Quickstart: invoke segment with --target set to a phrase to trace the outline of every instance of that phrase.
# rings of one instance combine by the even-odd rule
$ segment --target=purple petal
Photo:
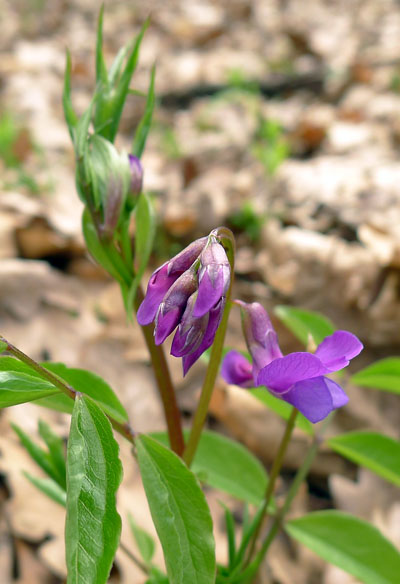
[[[168,262],[168,274],[171,275],[177,273],[182,273],[188,269],[200,255],[205,246],[207,242],[208,237],[204,237],[194,241]]]
[[[221,375],[226,382],[232,384],[247,388],[254,386],[254,381],[251,363],[241,354],[235,351],[229,351],[226,355],[222,363],[221,371]]]
[[[223,296],[216,306],[210,310],[208,325],[203,339],[198,349],[188,355],[185,355],[182,360],[183,369],[183,373],[185,376],[190,368],[197,360],[213,343],[216,332],[221,321],[224,310],[226,300]]]
[[[288,389],[297,382],[308,379],[320,376],[330,372],[330,369],[326,368],[317,356],[313,354],[305,352],[296,352],[274,360],[261,370],[258,376],[257,385],[265,385],[270,389],[275,391],[281,393]]]
[[[168,275],[168,263],[165,263],[153,273],[149,281],[145,297],[138,310],[137,315],[137,319],[140,325],[148,325],[153,321],[155,317],[160,304],[165,295],[174,282],[178,279],[179,275],[180,274]]]
[[[184,312],[188,298],[194,293],[197,287],[197,281],[193,271],[187,270],[173,284],[164,297],[157,312],[154,332],[156,345],[161,344],[174,329],[178,324]]]
[[[203,251],[201,255],[201,263],[202,267],[199,271],[199,292],[193,315],[196,317],[201,317],[211,309],[218,302],[221,297],[225,295],[230,283],[230,265],[224,249],[221,244],[214,242],[207,246]]]
[[[314,423],[318,422],[325,418],[331,411],[347,403],[348,398],[340,386],[328,378],[322,376],[316,378],[299,381],[285,393],[280,395],[281,398],[295,407],[310,421]]]
[[[324,339],[317,349],[315,354],[330,371],[337,371],[347,366],[352,358],[358,355],[364,347],[356,336],[349,332],[340,330]]]
[[[169,335],[173,331],[177,325],[180,319],[182,314],[182,309],[179,307],[177,307],[172,309],[165,313],[164,314],[162,310],[158,312],[156,320],[155,333],[155,344],[160,345]]]
[[[207,328],[209,317],[208,313],[202,317],[197,319],[193,317],[193,309],[197,296],[197,291],[189,298],[179,326],[176,332],[172,343],[171,354],[176,357],[181,357],[194,351],[199,347],[201,343]]]
[[[267,313],[261,304],[257,303],[253,303],[249,304],[241,301],[234,301],[241,307],[242,323],[244,334],[249,351],[253,359],[253,373],[256,380],[260,370],[274,360],[283,356],[279,347],[277,335],[274,329]]]

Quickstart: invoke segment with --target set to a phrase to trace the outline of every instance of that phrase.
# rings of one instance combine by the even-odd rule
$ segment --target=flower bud
[[[274,329],[267,313],[261,304],[255,302],[250,304],[237,300],[236,303],[241,307],[242,325],[247,346],[253,360],[253,370],[254,378],[257,379],[258,372],[269,363],[273,360],[283,355],[279,347],[277,335]]]
[[[155,341],[156,345],[161,344],[177,326],[185,310],[188,298],[193,294],[197,288],[197,279],[193,270],[186,270],[175,282],[164,297],[160,305],[156,315],[155,326]]]
[[[134,195],[138,195],[142,192],[143,178],[143,168],[141,164],[140,159],[136,156],[129,154],[129,162],[131,175],[130,186],[130,194]]]
[[[176,357],[182,357],[195,351],[200,345],[206,331],[209,319],[209,313],[200,318],[193,318],[193,310],[197,297],[197,291],[191,295],[188,301],[180,323],[177,329],[172,343],[171,354]]]
[[[222,245],[216,241],[212,241],[204,249],[200,257],[201,265],[199,272],[199,291],[193,314],[196,317],[200,317],[207,313],[218,302],[221,297],[226,295],[230,281],[230,265],[225,251]]]

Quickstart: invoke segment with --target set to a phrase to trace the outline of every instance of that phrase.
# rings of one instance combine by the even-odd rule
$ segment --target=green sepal
[[[126,198],[130,184],[130,168],[128,156],[123,153],[119,153],[113,144],[98,135],[92,135],[89,140],[89,147],[87,153],[86,166],[86,174],[90,182],[95,209],[102,209],[103,222],[107,222],[107,210],[109,206],[114,206],[117,210],[118,217],[115,218],[110,228],[116,230],[123,211]]]

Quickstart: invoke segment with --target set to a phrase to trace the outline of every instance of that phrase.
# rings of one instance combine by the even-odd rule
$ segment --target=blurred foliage
[[[289,143],[284,136],[282,126],[276,121],[259,116],[259,124],[252,147],[252,153],[263,165],[267,173],[272,176],[277,170],[284,160],[288,158],[290,151]]]
[[[38,194],[44,190],[48,190],[50,185],[40,185],[34,176],[33,172],[27,169],[27,163],[33,153],[39,163],[43,163],[43,153],[39,147],[35,144],[29,131],[26,127],[17,120],[15,115],[9,111],[3,111],[0,117],[0,158],[5,168],[14,170],[13,175],[7,176],[4,180],[4,188],[8,189],[19,188],[24,188],[31,194]]]
[[[250,241],[253,243],[259,242],[262,227],[265,221],[266,217],[257,213],[250,201],[246,201],[239,210],[228,217],[228,222],[234,231],[245,233]]]

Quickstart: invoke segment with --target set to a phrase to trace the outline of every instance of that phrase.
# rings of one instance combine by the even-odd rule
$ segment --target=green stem
[[[285,431],[283,436],[276,456],[273,463],[266,491],[261,514],[255,531],[253,535],[248,554],[246,565],[250,563],[263,522],[268,515],[268,508],[275,488],[275,484],[280,472],[286,452],[295,424],[298,413],[297,409],[293,407],[289,418],[286,425]]]
[[[42,378],[46,379],[71,399],[75,400],[76,396],[81,394],[79,392],[57,375],[48,370],[16,347],[7,341],[4,337],[0,335],[0,342],[6,345],[6,350],[13,355],[19,360],[27,365],[37,372]],[[107,414],[105,414],[115,430],[133,444],[135,435],[129,423],[122,424]]]
[[[130,559],[144,574],[149,575],[149,570],[147,566],[138,558],[136,556],[127,546],[120,541],[119,546],[120,548]]]
[[[177,404],[176,397],[163,347],[154,343],[154,325],[149,325],[141,327],[150,356],[160,396],[162,401],[171,449],[181,457],[185,448],[180,411]],[[144,298],[143,289],[139,286],[135,297],[134,304],[135,310],[137,311]]]
[[[284,503],[276,515],[269,532],[258,553],[252,567],[252,575],[255,575],[261,563],[265,557],[270,546],[276,535],[281,527],[300,486],[306,477],[310,469],[316,455],[324,433],[328,424],[330,423],[332,416],[330,415],[325,420],[319,433],[314,435],[312,442],[304,460],[295,477],[288,492]]]
[[[207,415],[209,404],[212,394],[219,369],[223,348],[227,326],[228,318],[231,306],[231,302],[227,300],[223,316],[215,337],[212,349],[209,363],[204,381],[197,409],[193,421],[191,430],[185,451],[184,450],[183,459],[189,467],[190,467],[197,449],[201,434]]]

